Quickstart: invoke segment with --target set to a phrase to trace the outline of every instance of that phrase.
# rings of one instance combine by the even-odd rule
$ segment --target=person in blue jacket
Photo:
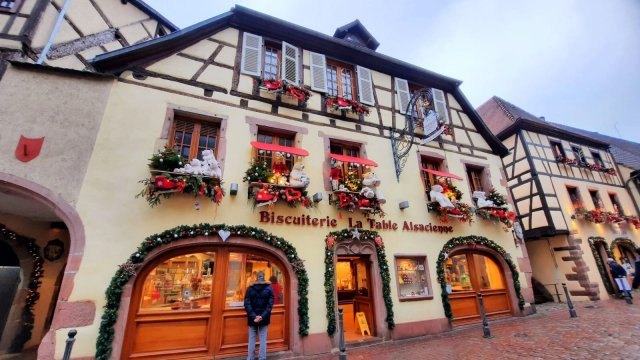
[[[620,291],[626,298],[628,303],[631,303],[630,300],[632,297],[630,290],[630,287],[628,283],[626,278],[627,274],[626,270],[612,258],[608,258],[608,263],[611,273],[611,274],[615,281],[617,286]]]
[[[256,337],[259,334],[260,343],[258,360],[266,360],[267,333],[270,322],[270,317],[274,301],[274,294],[270,282],[265,280],[265,275],[263,271],[258,271],[256,280],[247,290],[245,294],[244,303],[245,310],[248,318],[249,333],[248,352],[247,360],[254,360],[255,345]]]

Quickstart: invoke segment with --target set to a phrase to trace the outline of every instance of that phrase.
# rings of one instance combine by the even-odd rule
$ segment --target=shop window
[[[256,255],[231,252],[229,256],[227,279],[226,300],[225,305],[228,307],[240,307],[244,306],[244,296],[246,289],[256,281],[258,272],[262,271],[265,275],[265,279],[271,282],[274,295],[274,305],[284,304],[284,297],[285,279],[282,269],[268,259]]]
[[[493,290],[505,288],[505,284],[502,274],[502,270],[495,261],[488,257],[478,254],[467,253],[449,257],[445,263],[445,274],[447,286],[447,291],[451,292]]]
[[[604,167],[604,163],[602,158],[598,152],[596,152],[592,151],[591,154],[593,158],[595,164],[601,167]]]
[[[163,262],[157,266],[147,275],[143,287],[140,307],[140,311],[155,311],[186,310],[204,308],[210,308],[214,273],[215,253],[196,253],[178,256]]]
[[[594,206],[597,210],[602,210],[604,207],[601,199],[597,190],[589,190],[589,193]]]
[[[426,260],[426,256],[395,256],[395,262],[397,278],[398,295],[401,301],[430,298],[433,296],[430,284],[429,274]]]
[[[345,185],[345,187],[351,191],[358,191],[360,185],[355,185],[355,179],[361,179],[364,169],[364,165],[353,163],[337,161],[331,157],[331,172],[332,188],[337,191],[341,185]],[[331,141],[330,146],[330,152],[333,154],[342,155],[356,158],[360,158],[360,146],[351,144],[341,143]]]
[[[352,66],[334,61],[328,59],[326,67],[327,93],[330,96],[338,96],[352,101],[356,92],[354,70]]]
[[[577,145],[571,145],[571,148],[575,158],[579,163],[579,165],[586,166],[587,162],[585,156],[581,147]]]
[[[170,136],[170,141],[169,145],[176,149],[181,156],[190,160],[196,158],[202,159],[202,151],[208,149],[213,151],[217,155],[216,147],[219,139],[220,123],[209,121],[190,118],[186,116],[176,114]]]
[[[467,176],[469,183],[470,189],[472,194],[477,191],[485,191],[483,183],[484,183],[484,168],[475,166],[467,165],[466,168],[467,172]]]
[[[289,171],[293,168],[294,157],[290,154],[286,155],[280,154],[267,150],[258,150],[257,155],[257,160],[266,164],[268,168],[281,172],[284,175],[288,175]],[[258,129],[257,140],[260,143],[270,144],[288,147],[293,147],[295,139],[295,135],[290,133],[289,134],[272,132],[262,129]],[[281,167],[283,162],[286,167]],[[274,157],[277,158],[274,164]],[[279,168],[275,169],[274,166]]]
[[[582,203],[582,201],[577,188],[575,187],[567,186],[567,191],[569,195],[574,210],[577,209],[582,208],[584,207]]]
[[[562,142],[554,141],[550,141],[550,145],[554,156],[557,161],[566,158],[566,155],[563,147],[561,143]]]
[[[624,211],[616,194],[614,193],[609,193],[609,198],[613,206],[613,212],[617,214],[623,215],[624,213]]]
[[[425,186],[425,190],[429,201],[433,201],[430,194],[431,188],[438,183],[438,177],[432,173],[425,171],[420,171],[423,178],[423,182]],[[442,160],[423,156],[421,159],[421,164],[423,169],[427,169],[431,170],[440,171],[442,166]]]
[[[23,0],[4,0],[0,1],[0,12],[10,13],[14,13],[17,12],[18,8],[19,8],[22,1]]]

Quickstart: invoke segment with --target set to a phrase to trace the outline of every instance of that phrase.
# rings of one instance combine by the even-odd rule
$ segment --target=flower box
[[[361,114],[365,116],[369,115],[369,107],[355,100],[351,100],[340,97],[328,96],[326,102],[327,108],[334,111],[349,111],[357,115]]]
[[[382,209],[380,200],[375,197],[368,198],[360,192],[347,190],[346,189],[333,191],[329,196],[329,203],[336,207],[340,211],[354,212],[356,210],[362,211],[367,217],[371,215],[377,215],[384,218],[384,212]]]

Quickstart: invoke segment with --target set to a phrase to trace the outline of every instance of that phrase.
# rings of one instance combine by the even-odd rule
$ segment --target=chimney
[[[546,122],[546,120],[544,116],[540,116],[539,119]]]

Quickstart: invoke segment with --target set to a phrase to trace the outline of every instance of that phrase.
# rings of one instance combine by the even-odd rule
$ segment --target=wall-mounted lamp
[[[236,183],[231,183],[230,186],[230,195],[234,196],[237,195],[238,191],[238,184]]]
[[[208,97],[212,97],[212,96],[214,92],[214,90],[212,89],[204,89],[204,96]]]
[[[409,208],[409,201],[401,201],[399,204],[399,208],[402,210],[408,208]]]
[[[323,194],[320,192],[318,192],[314,194],[312,198],[315,203],[321,202],[323,198]]]

